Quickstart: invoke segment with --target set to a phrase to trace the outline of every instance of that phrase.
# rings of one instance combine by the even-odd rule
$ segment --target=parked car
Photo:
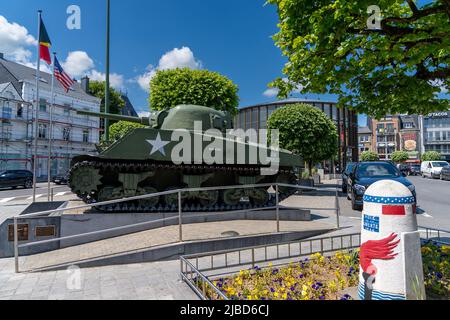
[[[399,169],[401,173],[407,176],[407,174],[408,176],[410,172],[410,168],[409,165],[405,164],[400,164],[397,168]]]
[[[408,175],[413,176],[419,176],[421,173],[421,166],[417,164],[413,164],[409,165]]]
[[[402,174],[398,168],[390,163],[386,162],[378,161],[376,162],[366,162],[358,163],[350,174],[348,179],[347,194],[348,199],[352,201],[352,210],[362,210],[363,204],[363,197],[367,189],[374,183],[381,180],[392,180],[400,182],[407,187],[413,194],[417,200],[415,186],[410,181],[405,178],[405,174]]]
[[[445,166],[447,167],[442,168],[441,173],[441,177],[440,175],[441,180],[443,180],[450,181],[450,166]]]
[[[348,177],[351,172],[352,172],[354,167],[355,167],[356,163],[348,163],[346,167],[346,168],[342,174],[342,191],[343,193],[347,193]]]
[[[53,178],[53,182],[58,185],[60,185],[67,184],[68,182],[69,177],[69,173],[64,174],[66,175],[60,175],[56,176]]]
[[[23,187],[29,189],[33,187],[33,173],[29,171],[25,170],[11,170],[7,171],[0,172],[0,188],[12,188]]]
[[[423,178],[427,178],[428,177],[434,179],[440,178],[442,169],[445,167],[449,166],[449,163],[445,161],[424,161],[421,165],[421,173]]]

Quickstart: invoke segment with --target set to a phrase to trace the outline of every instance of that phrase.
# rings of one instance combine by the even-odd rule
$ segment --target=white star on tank
[[[152,150],[150,154],[151,155],[156,154],[154,153],[159,152],[163,155],[166,156],[165,149],[163,148],[171,142],[163,141],[161,138],[160,134],[159,132],[155,140],[147,140],[148,143],[152,145]]]

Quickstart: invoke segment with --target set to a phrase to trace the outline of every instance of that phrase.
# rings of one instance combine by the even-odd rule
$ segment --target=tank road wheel
[[[151,197],[137,201],[142,207],[148,207],[153,208],[151,207],[156,207],[160,200],[160,197]],[[136,194],[137,196],[153,194],[154,193],[158,193],[158,192],[155,188],[147,186],[148,187],[139,187]]]
[[[170,207],[173,207],[178,208],[178,193],[173,193],[163,196],[165,204]],[[188,196],[188,193],[184,192],[182,192],[181,195],[182,204],[183,206]],[[165,191],[171,191],[181,189],[179,188],[170,188]]]
[[[270,198],[269,192],[265,189],[261,188],[256,188],[248,191],[248,194],[250,198],[250,201],[255,205],[259,206],[266,205],[268,202]]]
[[[245,193],[243,189],[230,189],[226,190],[222,190],[222,196],[223,202],[227,205],[233,206],[238,205],[241,200],[245,195]]]
[[[203,207],[211,207],[217,204],[219,200],[219,191],[200,191],[198,194],[198,199],[200,203]]]
[[[118,187],[110,186],[106,186],[102,188],[101,188],[99,192],[98,191],[97,200],[98,202],[102,202],[114,200],[121,199],[125,196],[124,195],[122,191],[122,188]]]
[[[94,168],[87,163],[82,163],[72,169],[70,176],[70,181],[69,185],[73,192],[79,195],[85,195],[90,194],[98,191],[98,187],[102,184],[100,181],[102,177],[100,173],[99,169]]]
[[[295,175],[291,173],[292,174],[280,174],[277,178],[277,183],[285,184],[290,185],[297,185],[297,180]],[[279,189],[280,193],[284,194],[286,196],[290,196],[296,193],[298,189],[294,188],[284,187],[280,186]]]

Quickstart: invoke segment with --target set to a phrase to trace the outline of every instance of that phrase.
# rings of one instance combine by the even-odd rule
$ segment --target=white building
[[[35,78],[35,69],[30,68],[4,59],[0,52],[0,171],[4,170],[25,169],[32,170],[33,166],[34,135],[35,131],[34,126],[35,122],[34,106],[36,87]],[[81,116],[76,114],[76,110],[100,111],[101,100],[86,93],[89,81],[86,77],[81,83],[77,82],[67,94],[60,84],[55,78],[55,103],[53,108],[52,157],[52,176],[59,174],[64,174],[68,171],[71,159],[77,155],[96,152],[95,145],[99,143],[100,131],[100,119],[95,117]],[[49,147],[51,96],[51,74],[41,72],[40,87],[40,97],[38,123],[38,167],[37,178],[42,179],[47,177],[47,168]]]

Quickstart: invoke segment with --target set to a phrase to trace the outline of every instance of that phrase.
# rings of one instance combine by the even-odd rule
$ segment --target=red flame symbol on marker
[[[380,240],[371,240],[366,242],[361,245],[360,252],[360,262],[364,272],[374,276],[377,272],[377,268],[372,264],[372,260],[391,260],[395,258],[398,254],[394,254],[394,250],[400,242],[400,240],[395,241],[398,235],[394,233],[388,237],[384,239]]]

